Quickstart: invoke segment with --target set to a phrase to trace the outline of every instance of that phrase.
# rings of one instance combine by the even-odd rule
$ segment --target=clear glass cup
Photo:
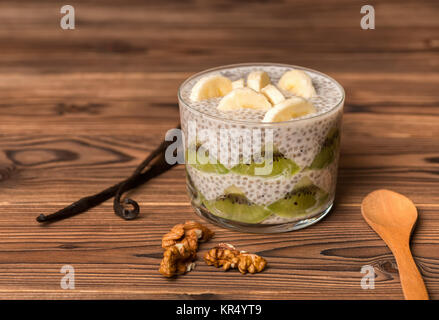
[[[255,63],[224,66],[204,71],[189,78],[181,86],[178,93],[181,121],[186,159],[187,187],[192,205],[199,216],[221,226],[247,232],[264,233],[286,232],[306,227],[319,221],[331,210],[334,201],[340,144],[342,113],[345,96],[343,88],[332,78],[314,70],[291,65]],[[200,77],[212,74],[221,74],[227,76],[233,80],[242,77],[242,70],[252,69],[277,70],[300,69],[321,80],[322,88],[329,85],[334,91],[334,97],[329,97],[325,111],[308,117],[273,123],[265,123],[254,120],[235,119],[231,116],[206,112],[196,106],[188,97],[188,91]]]

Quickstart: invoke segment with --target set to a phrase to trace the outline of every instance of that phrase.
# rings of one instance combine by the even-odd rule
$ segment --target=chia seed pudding
[[[186,80],[179,89],[179,100],[181,124],[184,138],[186,161],[187,184],[190,197],[197,214],[219,225],[244,231],[264,233],[288,231],[303,228],[316,222],[325,216],[330,210],[334,200],[339,152],[344,94],[343,88],[333,79],[316,71],[291,65],[258,63],[233,65],[211,69],[195,75]],[[226,111],[217,108],[223,97],[214,97],[193,101],[191,94],[194,87],[201,79],[214,75],[219,75],[234,81],[247,78],[250,73],[256,71],[263,71],[269,76],[271,83],[281,92],[285,99],[294,98],[295,94],[279,86],[279,81],[284,74],[291,70],[301,70],[310,77],[316,94],[305,100],[314,106],[314,112],[302,115],[286,121],[276,122],[265,122],[266,110],[248,108]],[[272,168],[269,174],[257,175],[255,169],[265,164],[259,160],[263,156],[268,142],[272,142],[270,164]],[[209,161],[201,161],[199,154],[200,149]],[[195,162],[187,161],[195,151]],[[221,138],[225,130],[228,135],[228,139]]]

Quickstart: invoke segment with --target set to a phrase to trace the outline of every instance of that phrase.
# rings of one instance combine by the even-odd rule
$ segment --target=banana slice
[[[263,71],[253,71],[248,75],[247,82],[247,86],[252,89],[258,92],[260,92],[262,88],[263,88],[269,84],[270,84],[270,79],[267,73]]]
[[[237,88],[232,91],[222,98],[218,105],[217,109],[222,111],[226,111],[237,110],[243,108],[247,108],[265,111],[271,109],[271,104],[263,94],[257,92],[252,89],[248,88]]]
[[[274,85],[270,84],[261,89],[261,93],[263,93],[273,105],[279,104],[280,103],[285,100],[285,97],[283,95]]]
[[[263,122],[277,122],[286,121],[312,113],[315,113],[316,111],[315,107],[308,101],[302,98],[298,97],[292,97],[278,104],[266,112],[264,117]]]
[[[193,87],[189,98],[193,101],[198,101],[211,98],[224,96],[232,90],[232,84],[231,80],[223,76],[219,75],[212,75],[201,78]]]
[[[244,79],[242,78],[232,82],[232,87],[233,89],[242,88],[245,86],[244,81]]]
[[[301,70],[291,70],[283,74],[283,75],[279,81],[278,86],[282,89],[290,92],[298,96],[308,99],[316,95],[315,89],[313,86],[312,81],[308,74]]]

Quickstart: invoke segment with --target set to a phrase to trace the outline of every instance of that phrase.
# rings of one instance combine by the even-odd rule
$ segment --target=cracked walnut
[[[165,249],[159,270],[161,274],[167,277],[171,277],[175,275],[184,274],[192,270],[195,265],[196,253],[198,249],[198,242],[203,242],[209,240],[214,234],[210,229],[194,221],[188,221],[183,224],[175,225],[170,232],[163,236],[162,241],[162,247]]]
[[[224,243],[220,243],[218,246],[213,248],[206,253],[204,257],[205,262],[209,265],[212,265],[216,267],[220,267],[222,266],[225,271],[231,269],[237,268],[242,274],[249,273],[254,273],[261,272],[266,266],[266,260],[258,255],[249,253],[245,251],[239,251],[233,246],[229,244]]]

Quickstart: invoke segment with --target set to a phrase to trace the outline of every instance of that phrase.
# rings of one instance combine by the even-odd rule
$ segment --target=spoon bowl
[[[370,224],[372,223],[377,226],[383,227],[387,230],[394,230],[397,234],[410,235],[418,217],[417,209],[416,208],[412,201],[403,195],[389,190],[382,189],[374,191],[366,196],[363,200],[361,208],[364,219]],[[385,240],[383,236],[387,237],[389,233],[385,232],[381,237]],[[395,235],[390,233],[391,237],[387,240],[392,240]]]

